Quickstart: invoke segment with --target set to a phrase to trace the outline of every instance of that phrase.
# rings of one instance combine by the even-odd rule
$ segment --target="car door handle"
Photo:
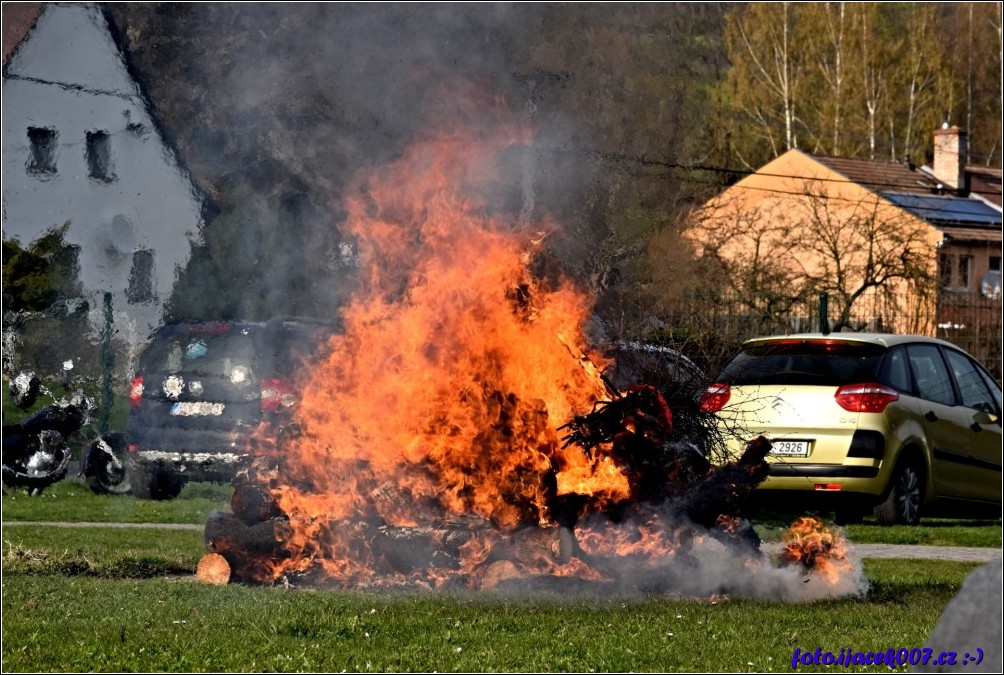
[[[933,422],[938,421],[938,418],[936,414],[932,411],[928,411],[924,416],[927,421]]]

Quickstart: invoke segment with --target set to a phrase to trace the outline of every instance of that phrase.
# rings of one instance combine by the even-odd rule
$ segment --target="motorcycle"
[[[2,483],[10,489],[25,488],[29,495],[38,495],[46,488],[66,477],[72,457],[69,441],[72,436],[92,426],[95,404],[79,390],[66,398],[57,400],[47,392],[53,402],[17,424],[3,424],[2,464]],[[84,446],[81,464],[81,474],[92,491],[99,494],[128,492],[129,487],[125,480],[125,469],[122,459],[126,444],[123,434],[98,434]],[[10,381],[9,390],[15,405],[24,411],[33,406],[42,390],[39,379],[32,373],[22,373]]]

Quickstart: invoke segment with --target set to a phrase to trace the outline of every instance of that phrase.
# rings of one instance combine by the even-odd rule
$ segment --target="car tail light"
[[[143,384],[143,376],[135,376],[131,383],[129,390],[129,398],[130,404],[134,407],[138,407],[141,403],[144,389]]]
[[[815,484],[813,488],[817,491],[839,491],[843,488],[841,484]]]
[[[295,395],[291,386],[284,380],[277,378],[262,379],[262,385],[260,403],[260,408],[262,412],[274,413],[285,407],[290,407],[296,403]]]
[[[868,413],[882,413],[888,404],[899,399],[899,392],[887,386],[875,383],[865,383],[861,384],[845,385],[838,388],[835,394],[836,402],[844,409],[851,412]]]
[[[700,398],[700,411],[708,413],[714,413],[720,411],[726,404],[730,398],[731,394],[731,390],[729,384],[719,383],[714,383],[709,386]]]

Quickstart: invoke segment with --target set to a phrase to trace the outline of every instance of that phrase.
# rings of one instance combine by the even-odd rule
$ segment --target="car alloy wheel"
[[[895,471],[887,499],[875,508],[875,516],[881,524],[898,524],[917,525],[920,520],[920,513],[923,496],[923,489],[920,474],[912,463],[902,463]]]

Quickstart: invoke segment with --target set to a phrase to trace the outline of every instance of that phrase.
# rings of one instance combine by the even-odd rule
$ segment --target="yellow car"
[[[918,524],[922,513],[942,506],[991,507],[999,514],[1002,490],[1002,388],[978,361],[947,341],[918,336],[838,333],[765,337],[747,341],[701,397],[701,410],[714,414],[733,456],[751,439],[762,434],[772,442],[770,476],[757,490],[759,497],[781,497],[790,505],[820,505],[833,508],[842,522],[857,520],[872,508],[880,523]]]

